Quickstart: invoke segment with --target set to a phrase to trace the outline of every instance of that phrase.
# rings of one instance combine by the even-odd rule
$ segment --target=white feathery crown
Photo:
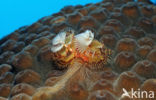
[[[77,48],[81,53],[85,51],[87,47],[91,44],[94,38],[94,33],[92,31],[88,30],[86,30],[86,31],[74,36],[75,40],[74,43],[75,41],[75,48]],[[71,40],[67,42],[67,43],[66,45],[67,33],[65,32],[61,32],[55,36],[52,41],[52,46],[51,51],[55,53],[56,52],[57,52],[63,48],[63,46],[71,44],[72,40],[72,38],[68,38]]]
[[[76,47],[80,52],[84,52],[87,47],[91,44],[94,38],[94,33],[92,31],[88,30],[86,30],[86,31],[75,36],[75,41]]]
[[[52,41],[52,46],[51,51],[55,53],[56,52],[62,49],[65,43],[66,36],[66,32],[61,32],[55,36]]]

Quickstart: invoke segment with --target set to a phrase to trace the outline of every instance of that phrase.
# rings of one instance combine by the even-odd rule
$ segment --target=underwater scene
[[[83,5],[73,5],[65,6],[59,11],[48,16],[43,16],[35,22],[30,25],[22,26],[0,39],[0,100],[156,100],[156,10],[156,0],[102,0],[96,2]]]

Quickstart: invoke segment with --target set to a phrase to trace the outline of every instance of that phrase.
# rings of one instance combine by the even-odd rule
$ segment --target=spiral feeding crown
[[[91,64],[103,63],[105,64],[110,57],[109,57],[111,54],[111,50],[106,48],[103,44],[98,41],[99,40],[94,39],[94,34],[91,30],[87,30],[79,34],[75,35],[74,36],[74,31],[64,31],[59,33],[53,38],[52,42],[52,46],[51,50],[53,53],[53,59],[59,67],[68,66],[68,65],[73,63],[74,59],[80,59],[81,63],[88,64],[88,65]]]

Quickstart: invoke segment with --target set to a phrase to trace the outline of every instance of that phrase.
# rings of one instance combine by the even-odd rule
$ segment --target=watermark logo
[[[144,98],[148,98],[146,99],[154,98],[154,91],[143,91],[139,89],[137,90],[133,90],[135,89],[131,88],[131,91],[127,91],[124,87],[123,90],[122,98],[126,96],[126,97],[133,98],[141,98],[139,99]]]

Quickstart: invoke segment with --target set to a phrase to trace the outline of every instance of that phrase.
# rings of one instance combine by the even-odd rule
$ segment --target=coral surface
[[[0,40],[0,100],[156,100],[156,6],[153,5],[145,0],[138,0],[138,2],[134,2],[133,0],[104,0],[95,4],[80,5],[74,6],[69,6],[62,8],[60,12],[42,18],[31,25],[22,27],[16,30],[9,35]],[[123,96],[123,88],[128,91],[130,96],[132,88],[137,91],[154,91],[155,98],[150,99],[145,96],[141,98],[132,98]]]

